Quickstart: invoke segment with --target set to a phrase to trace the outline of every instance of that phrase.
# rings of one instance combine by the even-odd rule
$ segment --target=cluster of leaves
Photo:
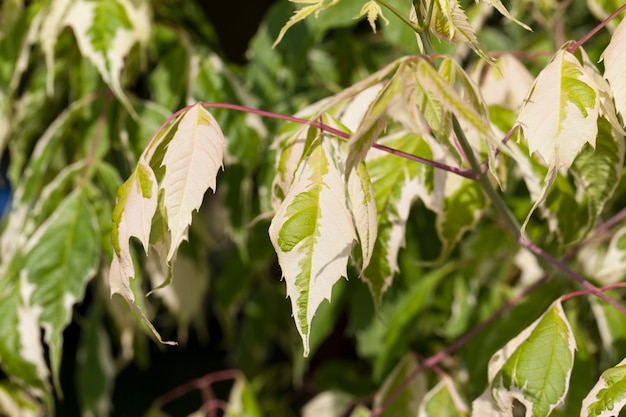
[[[196,2],[129,0],[8,0],[0,11],[0,147],[5,154],[12,199],[0,239],[0,364],[7,377],[0,382],[0,414],[51,415],[62,392],[76,391],[82,415],[105,416],[121,406],[111,401],[117,375],[132,362],[147,360],[146,337],[183,341],[204,331],[207,304],[228,352],[221,366],[237,368],[228,404],[221,406],[209,394],[197,413],[210,413],[216,402],[229,415],[287,415],[301,405],[303,415],[611,416],[625,406],[626,309],[618,299],[626,257],[622,206],[626,93],[624,46],[626,24],[610,18],[611,35],[594,37],[586,52],[579,43],[562,44],[567,18],[589,20],[588,9],[555,1],[518,1],[519,21],[497,0],[462,5],[456,0],[298,0],[302,8],[281,1],[271,9],[251,43],[246,66],[230,66],[219,57],[215,36]],[[81,327],[75,386],[60,381],[67,360],[62,336],[73,319]],[[164,415],[172,396],[156,397],[146,415]],[[606,2],[588,2],[599,20],[618,8]],[[375,36],[354,26],[354,18],[365,17]],[[342,343],[345,354],[323,356]],[[194,387],[217,380],[210,376],[190,384]],[[511,53],[490,53],[508,42]],[[523,50],[530,61],[525,66],[515,54]],[[486,18],[496,11],[510,23]],[[602,59],[603,70],[588,55]],[[544,30],[527,31],[534,23]]]

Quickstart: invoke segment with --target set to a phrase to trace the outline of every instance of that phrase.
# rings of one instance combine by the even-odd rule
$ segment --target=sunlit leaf
[[[516,400],[525,407],[525,417],[546,417],[565,399],[569,386],[569,381],[574,362],[574,353],[576,346],[573,334],[560,302],[557,301],[539,318],[494,354],[489,362],[488,375],[489,385],[483,394],[472,403],[472,417],[495,416],[511,416]]]
[[[598,129],[597,122],[599,111],[599,100],[596,85],[575,56],[564,50],[560,50],[549,64],[542,71],[537,78],[526,102],[519,115],[518,120],[528,144],[529,152],[538,156],[549,169],[541,195],[532,208],[526,220],[525,225],[536,208],[545,198],[549,189],[554,182],[558,171],[563,168],[569,168],[586,143],[595,148]]]
[[[294,181],[283,202],[276,212],[269,229],[270,237],[278,258],[287,287],[287,294],[291,300],[293,316],[303,341],[305,357],[309,350],[310,325],[317,308],[324,299],[330,299],[332,287],[342,276],[347,277],[347,261],[356,235],[351,214],[347,206],[345,184],[344,178],[332,158],[327,142],[318,137],[309,145],[303,160],[295,174]]]
[[[604,65],[605,69],[604,76],[609,82],[617,111],[621,114],[623,119],[626,119],[626,81],[623,76],[623,69],[626,64],[626,58],[623,53],[626,43],[626,20],[622,20],[615,32],[612,36],[609,44],[604,51],[601,58],[604,60]]]

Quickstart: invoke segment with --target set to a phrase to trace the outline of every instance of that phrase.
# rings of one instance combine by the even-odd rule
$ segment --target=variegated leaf
[[[270,237],[278,258],[287,287],[287,295],[291,298],[292,310],[295,322],[303,341],[305,356],[309,351],[310,325],[317,308],[325,298],[330,300],[333,285],[343,276],[347,276],[347,262],[356,235],[351,214],[347,206],[345,181],[342,173],[334,162],[327,141],[317,137],[309,146],[295,174],[294,180],[283,202],[276,212],[269,229]]]
[[[574,353],[576,346],[573,333],[560,301],[555,301],[543,315],[494,354],[489,362],[488,373],[489,385],[483,394],[472,403],[472,417],[496,417],[513,416],[513,408],[516,400],[525,407],[525,417],[547,417],[564,399],[568,391],[570,378],[574,362]]]
[[[162,164],[165,168],[165,174],[159,187],[164,191],[164,204],[167,214],[167,223],[172,236],[166,261],[171,262],[180,244],[187,237],[187,230],[191,222],[192,211],[199,209],[205,193],[208,188],[215,190],[218,171],[223,167],[223,159],[225,144],[224,137],[215,119],[200,104],[196,104],[185,113],[181,118],[176,131],[168,144]]]
[[[603,372],[598,381],[585,398],[582,403],[580,417],[612,417],[618,415],[626,404],[626,358],[617,365]]]
[[[626,48],[626,19],[619,24],[608,45],[600,58],[604,60],[604,65],[605,69],[604,76],[610,83],[612,95],[614,99],[617,110],[622,116],[623,119],[626,119],[626,81],[623,72],[626,65],[626,57],[624,53],[624,48]]]
[[[146,43],[150,35],[150,14],[148,2],[142,0],[138,1],[124,0],[72,0],[68,10],[64,11],[61,25],[56,25],[56,31],[60,31],[63,26],[68,26],[72,28],[82,55],[88,59],[98,70],[103,79],[109,86],[118,99],[122,102],[130,113],[137,116],[121,84],[121,75],[125,59],[135,45],[142,45]],[[42,36],[50,35],[43,32]]]
[[[417,417],[468,417],[470,410],[458,392],[450,376],[444,375],[439,383],[426,393],[420,405]]]
[[[51,365],[55,386],[60,389],[59,376],[61,361],[63,331],[71,319],[73,305],[83,298],[86,285],[96,272],[99,260],[99,231],[93,210],[82,194],[75,192],[61,203],[51,217],[47,219],[31,237],[25,247],[23,277],[32,288],[32,292],[25,302],[31,307],[36,308],[40,311],[38,319],[45,330],[45,339],[50,349]]]
[[[438,212],[440,208],[440,197],[436,196],[434,183],[436,174],[430,166],[415,163],[373,148],[368,156],[366,163],[371,178],[378,215],[378,233],[369,267],[364,271],[362,277],[369,287],[376,304],[379,305],[385,291],[389,288],[394,275],[398,270],[397,257],[399,250],[404,244],[405,227],[412,204],[419,197],[426,206]],[[382,144],[427,158],[433,158],[433,152],[430,146],[423,138],[416,134],[402,132],[380,139]]]
[[[544,200],[560,169],[569,168],[586,143],[595,148],[597,132],[597,119],[599,114],[600,102],[596,84],[575,56],[562,49],[542,71],[537,78],[526,102],[519,115],[518,120],[528,144],[529,152],[538,156],[548,167],[548,172],[540,198],[534,204],[522,228],[524,229],[534,211]]]

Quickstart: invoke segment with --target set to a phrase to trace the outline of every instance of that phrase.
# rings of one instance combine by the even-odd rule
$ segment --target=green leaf
[[[57,31],[64,26],[68,26],[72,28],[82,55],[90,61],[98,70],[103,79],[130,113],[137,116],[121,84],[121,73],[124,67],[126,57],[136,45],[144,46],[149,39],[151,26],[150,19],[149,3],[144,1],[136,2],[117,0],[74,0],[65,13]]]
[[[469,417],[469,409],[458,393],[452,379],[445,374],[437,385],[427,392],[420,406],[417,417]]]
[[[398,271],[397,256],[400,249],[404,244],[405,226],[412,203],[419,197],[430,208],[437,209],[438,202],[433,194],[434,174],[432,167],[392,155],[373,148],[365,162],[370,175],[378,213],[378,232],[369,267],[362,273],[362,278],[370,288],[375,304],[379,306],[384,293],[390,286],[394,274]],[[379,140],[381,144],[427,158],[432,158],[432,152],[428,143],[418,134],[401,132]]]
[[[317,308],[325,298],[330,300],[332,287],[342,276],[347,277],[347,262],[356,234],[351,214],[347,206],[345,179],[333,160],[331,150],[327,140],[317,137],[309,146],[294,176],[294,181],[272,220],[269,230],[270,237],[278,258],[287,287],[287,293],[291,300],[293,316],[303,341],[305,357],[309,351],[310,324]]]
[[[96,272],[100,254],[98,225],[93,210],[83,195],[75,191],[61,203],[54,214],[31,236],[24,250],[24,272],[27,280],[33,287],[26,301],[29,305],[40,309],[39,321],[44,327],[46,340],[50,349],[51,367],[56,387],[61,388],[58,380],[61,362],[63,329],[70,323],[73,305],[83,298],[86,285]]]
[[[585,145],[588,144],[595,148],[598,131],[597,121],[600,109],[599,91],[593,76],[578,60],[574,55],[564,50],[560,50],[549,64],[540,73],[519,115],[518,120],[528,144],[529,152],[538,156],[547,167],[548,171],[541,194],[531,209],[522,227],[523,231],[533,212],[545,199],[550,188],[553,184],[560,169],[569,168]]]
[[[405,104],[404,96],[409,87],[414,81],[413,73],[409,65],[405,63],[401,63],[393,77],[377,95],[370,104],[366,113],[358,127],[347,143],[350,148],[350,150],[346,164],[346,171],[350,172],[359,162],[363,160],[374,142],[378,139],[378,135],[382,131],[386,124],[386,119],[388,114],[400,113],[402,108]]]
[[[583,401],[580,417],[612,417],[617,415],[623,408],[626,404],[626,358],[617,365],[604,371],[595,385]]]
[[[90,311],[82,328],[80,345],[77,355],[77,381],[76,392],[80,400],[83,417],[97,417],[110,415],[112,406],[111,399],[113,392],[113,385],[116,369],[110,346],[111,341],[103,326],[103,317],[101,304],[97,304]]]
[[[475,227],[488,204],[488,201],[477,181],[467,179],[451,175],[447,175],[446,179],[444,204],[442,209],[437,218],[437,232],[444,246],[438,260],[445,259],[450,253],[463,234]]]
[[[225,414],[225,417],[261,417],[264,415],[262,412],[251,386],[243,376],[238,376],[236,379],[229,396],[229,400]]]
[[[525,407],[525,417],[547,417],[564,399],[568,390],[576,346],[573,334],[560,302],[556,301],[543,315],[493,355],[489,363],[489,385],[483,394],[473,402],[472,415],[476,417],[488,415],[511,415],[516,400]]]
[[[419,373],[416,377],[410,379],[408,386],[404,387],[401,393],[388,404],[386,404],[390,397],[400,386],[406,382],[408,377],[418,366],[417,362],[413,354],[407,354],[399,362],[391,373],[387,377],[379,390],[374,397],[373,408],[375,409],[385,404],[386,406],[383,412],[380,416],[387,417],[417,415],[421,403],[426,393],[426,379],[423,373]]]
[[[572,165],[572,171],[577,181],[579,189],[589,197],[589,206],[591,215],[589,220],[592,224],[602,211],[606,203],[612,196],[618,184],[622,174],[624,159],[624,136],[618,133],[605,118],[601,117],[597,120],[598,128],[595,150],[589,146],[585,146]]]

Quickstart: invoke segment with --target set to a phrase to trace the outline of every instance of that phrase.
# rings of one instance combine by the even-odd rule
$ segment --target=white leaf
[[[586,73],[576,57],[562,49],[548,65],[541,71],[534,84],[530,94],[518,117],[518,123],[521,125],[528,143],[530,153],[539,155],[546,165],[554,169],[569,168],[584,145],[588,143],[594,146],[597,133],[597,119],[599,111],[599,101],[596,87],[592,78]]]
[[[134,296],[130,288],[129,279],[135,276],[135,272],[130,249],[129,238],[134,237],[139,239],[147,253],[149,242],[152,219],[157,207],[157,197],[158,189],[155,174],[144,160],[140,159],[136,168],[129,178],[119,189],[117,204],[113,213],[113,219],[112,242],[115,250],[113,256],[109,280],[111,288],[111,294],[118,293],[130,300],[134,300]]]
[[[604,77],[609,81],[617,110],[621,114],[623,119],[626,119],[626,77],[624,77],[624,68],[626,68],[626,54],[623,53],[626,46],[626,18],[618,26],[609,43],[601,57],[604,61],[605,72]]]
[[[162,164],[166,169],[161,188],[164,192],[164,202],[167,213],[167,222],[172,235],[171,243],[166,260],[171,262],[180,244],[187,236],[187,230],[191,222],[192,211],[199,209],[205,193],[208,188],[215,190],[217,173],[223,165],[223,157],[225,146],[224,137],[214,118],[200,104],[196,104],[182,116],[177,129],[168,145]]]
[[[284,200],[276,212],[269,229],[270,238],[276,251],[287,287],[287,294],[291,299],[293,313],[297,328],[303,340],[305,356],[309,351],[310,325],[316,310],[324,299],[330,300],[333,285],[343,276],[347,276],[347,262],[356,235],[351,214],[347,207],[345,182],[342,174],[331,157],[331,151],[327,141],[317,138],[311,144],[295,174],[293,183]]]

